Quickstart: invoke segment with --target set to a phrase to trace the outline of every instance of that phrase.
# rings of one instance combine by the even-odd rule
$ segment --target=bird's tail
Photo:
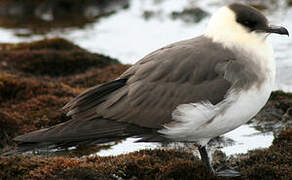
[[[95,117],[87,120],[82,121],[72,120],[57,125],[52,127],[31,132],[17,137],[13,139],[18,145],[17,149],[13,152],[6,153],[6,155],[18,153],[22,153],[28,151],[36,149],[41,149],[43,148],[47,150],[54,149],[61,149],[80,145],[87,144],[99,144],[104,143],[111,142],[123,139],[133,136],[141,137],[145,134],[149,134],[148,129],[143,128],[133,125],[105,119],[99,117]]]

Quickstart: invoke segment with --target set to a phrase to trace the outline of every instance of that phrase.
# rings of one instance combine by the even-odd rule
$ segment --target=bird
[[[237,3],[231,3],[220,8],[211,17],[207,26],[205,33],[191,39],[184,40],[167,45],[147,55],[133,65],[115,80],[94,86],[74,98],[63,107],[68,110],[67,114],[71,119],[63,123],[47,128],[31,132],[14,138],[18,145],[19,152],[29,151],[33,148],[50,147],[54,148],[74,146],[82,144],[96,144],[105,143],[132,137],[139,137],[138,142],[186,142],[195,144],[199,150],[202,162],[211,173],[218,175],[238,176],[240,172],[234,171],[219,172],[213,169],[207,147],[209,141],[234,129],[247,122],[258,113],[268,100],[275,82],[275,61],[271,44],[267,41],[267,37],[271,34],[289,35],[288,30],[281,26],[271,25],[265,16],[258,10],[248,5]]]

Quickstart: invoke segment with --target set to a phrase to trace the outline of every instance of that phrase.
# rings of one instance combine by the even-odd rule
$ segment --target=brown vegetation
[[[205,168],[198,159],[191,153],[178,150],[169,150],[158,149],[154,150],[144,150],[114,157],[98,157],[72,158],[22,155],[8,157],[0,159],[0,177],[8,179],[18,179],[85,179],[116,179],[120,177],[124,179],[202,179],[233,179],[231,178],[215,177],[207,172]],[[268,149],[257,150],[251,151],[242,158],[231,161],[226,163],[237,165],[243,176],[237,179],[281,179],[285,180],[291,178],[291,169],[292,155],[288,145],[292,139],[292,131],[288,130],[283,132],[278,138],[274,140],[273,145]]]
[[[130,66],[120,64],[117,60],[98,54],[90,53],[66,40],[58,38],[52,39],[47,39],[30,43],[8,44],[0,44],[1,51],[0,52],[0,113],[0,149],[9,145],[13,145],[12,138],[18,135],[34,130],[51,126],[64,121],[68,120],[61,108],[71,99],[84,89],[117,77]]]
[[[2,69],[14,69],[21,72],[31,75],[45,75],[53,77],[60,76],[65,76],[84,72],[90,68],[95,67],[102,68],[110,64],[118,63],[118,61],[102,55],[98,54],[94,54],[90,53],[63,39],[57,38],[52,39],[48,39],[31,43],[23,43],[11,45],[7,44],[2,44],[1,49],[0,57],[2,64]]]

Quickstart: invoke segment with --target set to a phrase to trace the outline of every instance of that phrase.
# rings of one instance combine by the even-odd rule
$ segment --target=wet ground
[[[242,173],[242,177],[232,178],[216,177],[208,173],[197,157],[190,152],[183,150],[164,149],[144,150],[123,155],[107,157],[95,156],[85,156],[77,159],[75,154],[70,154],[74,157],[66,157],[62,156],[58,157],[46,155],[47,156],[26,156],[20,155],[4,158],[0,158],[0,176],[4,179],[96,179],[186,179],[198,179],[202,180],[211,179],[256,179],[275,180],[275,179],[286,180],[291,179],[291,149],[287,144],[291,143],[292,134],[291,130],[283,131],[273,142],[273,145],[267,149],[253,150],[236,158],[232,157],[227,159],[225,155],[220,152],[215,152],[215,157],[213,162],[216,169],[219,169],[226,165],[230,167],[234,167]]]
[[[87,7],[95,14],[90,16],[86,13],[85,18],[90,17],[90,21],[86,22],[79,26],[74,24],[82,23],[78,19],[72,24],[68,24],[68,19],[61,20],[53,10],[56,4],[30,5],[37,12],[40,7],[49,9],[48,13],[35,13],[42,21],[49,22],[50,27],[35,23],[20,23],[15,20],[10,21],[12,16],[19,20],[20,15],[6,14],[0,14],[0,42],[6,42],[1,44],[0,61],[0,153],[11,149],[15,144],[10,140],[16,136],[34,130],[50,126],[68,120],[61,108],[65,103],[88,87],[114,79],[131,66],[122,64],[132,64],[153,50],[172,42],[196,36],[202,33],[206,26],[211,13],[221,5],[221,1],[211,0],[205,1],[185,0],[178,2],[174,0],[151,0],[147,1],[131,0],[115,4],[107,3],[99,10],[101,6],[94,4],[86,4],[78,11],[81,15]],[[186,170],[194,171],[188,177],[196,176],[200,177],[201,164],[193,161],[194,157],[186,151],[195,148],[191,145],[181,144],[162,145],[150,143],[132,143],[136,139],[130,138],[124,141],[109,145],[73,148],[73,151],[58,152],[54,154],[60,156],[78,157],[84,155],[90,155],[89,161],[93,164],[85,165],[82,159],[57,158],[56,165],[50,157],[34,157],[33,162],[29,162],[30,157],[11,157],[7,160],[0,158],[0,177],[10,177],[14,174],[34,179],[47,176],[52,178],[55,172],[61,177],[77,175],[81,177],[86,174],[90,177],[111,178],[118,177],[129,178],[138,177],[160,178],[175,177],[173,173],[184,174]],[[214,164],[230,164],[245,172],[243,178],[256,179],[260,177],[289,179],[291,170],[291,151],[288,151],[291,140],[292,100],[291,94],[278,91],[273,93],[267,105],[256,117],[247,124],[211,142],[210,146],[215,150]],[[274,46],[277,63],[277,85],[276,90],[292,91],[292,69],[291,38],[273,35],[268,38]],[[291,18],[292,9],[282,1],[273,2],[261,1],[253,1],[253,5],[261,9],[273,23],[285,25],[288,29],[292,29]],[[95,154],[106,156],[123,154],[147,148],[152,149],[162,148],[167,150],[154,150],[153,160],[151,151],[144,150],[139,153],[134,153],[113,158],[98,158]],[[57,35],[63,37],[75,43],[76,45],[62,39],[54,39],[30,43],[9,44],[19,42],[28,42],[45,37],[49,38]],[[176,155],[179,161],[166,167],[167,159],[156,160],[162,154],[174,159]],[[92,170],[92,167],[101,166],[109,161],[115,163],[110,165],[109,171]],[[144,169],[139,163],[147,163],[159,163],[153,168],[146,164]],[[68,167],[68,171],[61,171],[60,165]],[[258,148],[270,148],[248,152]],[[123,170],[118,168],[124,162]],[[185,170],[179,168],[182,163]],[[86,171],[83,166],[90,167]],[[243,154],[235,156],[238,152]],[[180,147],[185,147],[183,152]],[[264,156],[272,156],[270,159]],[[9,22],[9,26],[4,24]]]

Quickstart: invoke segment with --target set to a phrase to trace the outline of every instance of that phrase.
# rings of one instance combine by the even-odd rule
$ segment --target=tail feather
[[[66,122],[56,125],[52,127],[39,130],[22,135],[13,139],[18,143],[18,148],[14,153],[19,153],[37,149],[45,148],[46,149],[64,148],[86,144],[97,144],[110,142],[127,138],[132,136],[144,138],[147,141],[156,140],[160,141],[161,139],[155,130],[138,126],[133,124],[106,119],[96,114],[96,106],[108,98],[108,95],[121,88],[126,85],[126,79],[117,79],[117,80],[91,88],[78,96],[63,107],[71,109],[68,114],[72,116],[72,119]]]
[[[94,118],[83,121],[79,121],[73,120],[54,126],[50,128],[38,130],[30,133],[19,136],[13,139],[18,143],[17,152],[23,152],[31,150],[38,148],[45,148],[49,149],[60,148],[65,148],[85,144],[97,144],[111,142],[118,140],[124,139],[128,137],[135,136],[141,137],[145,134],[149,134],[151,130],[133,125],[100,118]]]

